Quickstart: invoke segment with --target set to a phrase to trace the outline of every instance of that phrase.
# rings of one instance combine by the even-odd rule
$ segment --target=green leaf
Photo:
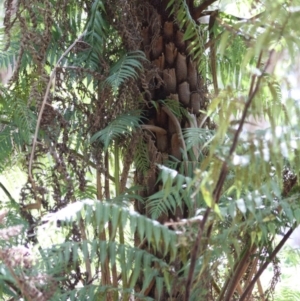
[[[141,51],[135,51],[124,54],[119,60],[119,61],[114,64],[111,68],[109,76],[105,81],[105,83],[110,85],[112,88],[116,90],[119,86],[127,80],[131,78],[137,78],[138,72],[139,69],[140,71],[143,67],[142,63],[145,59],[146,61],[145,54]]]
[[[140,111],[133,111],[120,115],[115,119],[104,129],[100,131],[93,135],[91,139],[91,143],[98,141],[102,143],[105,151],[106,151],[113,140],[129,134],[133,131],[138,127],[141,120],[142,119]]]

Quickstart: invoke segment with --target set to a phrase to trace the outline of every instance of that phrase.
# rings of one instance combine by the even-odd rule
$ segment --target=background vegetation
[[[232,1],[150,0],[141,2],[133,0],[42,0],[8,0],[2,3],[4,10],[0,42],[0,66],[3,70],[0,91],[0,139],[1,203],[0,296],[5,300],[262,300],[298,300],[299,292],[287,288],[288,279],[284,279],[281,288],[275,295],[275,288],[280,278],[282,264],[286,267],[300,261],[297,253],[288,249],[278,255],[300,222],[299,181],[299,103],[293,82],[298,61],[300,3],[296,0]],[[266,283],[261,277],[264,271],[268,272],[270,281]],[[22,186],[20,196],[15,195],[14,187]],[[13,187],[7,184],[6,177],[12,177]]]

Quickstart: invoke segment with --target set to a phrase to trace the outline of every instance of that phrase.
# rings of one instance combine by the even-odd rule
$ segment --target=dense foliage
[[[14,199],[4,184],[0,185],[8,199],[1,203],[0,297],[6,300],[156,300],[270,300],[280,276],[280,250],[300,222],[299,179],[300,162],[299,151],[299,101],[283,92],[291,89],[288,75],[298,60],[300,29],[296,25],[300,16],[299,1],[281,0],[248,1],[136,0],[42,0],[5,0],[5,13],[1,30],[0,68],[13,70],[8,82],[0,86],[0,171],[4,173],[15,165],[27,173],[28,181],[22,186],[20,199]],[[266,288],[262,286],[260,277],[270,264],[273,268],[272,280]],[[257,120],[263,120],[267,125],[261,128],[253,127]]]

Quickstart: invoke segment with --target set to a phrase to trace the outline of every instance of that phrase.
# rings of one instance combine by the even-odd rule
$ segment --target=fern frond
[[[193,60],[198,62],[201,70],[204,70],[206,60],[204,54],[205,53],[204,48],[203,38],[200,33],[200,28],[193,19],[191,15],[186,1],[182,0],[178,1],[172,0],[168,2],[168,7],[171,7],[171,14],[174,13],[178,22],[180,29],[183,30],[184,28],[184,40],[191,41],[188,47],[189,54],[193,57]]]
[[[141,293],[137,293],[130,288],[123,288],[106,285],[86,285],[86,286],[72,290],[62,294],[58,294],[51,299],[53,301],[63,301],[68,300],[72,301],[83,300],[91,300],[106,301],[108,293],[116,293],[120,296],[118,300],[122,300],[123,295],[129,295],[139,300],[144,301],[156,301],[156,300],[145,295]]]
[[[101,54],[103,51],[103,46],[106,35],[108,28],[108,24],[104,16],[105,9],[104,4],[101,0],[95,0],[92,5],[91,11],[90,9],[91,14],[87,21],[85,28],[86,32],[86,36],[85,38],[88,43],[92,46],[92,52],[97,52],[95,53]]]
[[[172,252],[172,259],[176,252],[176,247],[175,247],[177,239],[175,233],[166,227],[155,221],[128,209],[108,203],[90,200],[86,199],[86,200],[79,201],[71,204],[57,212],[46,215],[43,219],[49,222],[56,223],[58,220],[62,223],[68,224],[74,221],[80,221],[81,218],[84,218],[85,222],[89,223],[95,220],[96,226],[99,232],[103,231],[107,222],[111,221],[112,231],[114,234],[118,227],[124,229],[127,223],[132,233],[137,233],[141,240],[145,238],[150,242],[156,250],[161,251],[165,254],[168,252]]]
[[[213,138],[214,132],[210,130],[202,128],[186,128],[188,129],[183,129],[183,136],[186,144],[187,150],[190,150],[193,146],[202,147],[211,139]]]
[[[183,106],[181,103],[175,100],[171,99],[164,99],[166,100],[161,100],[158,102],[164,106],[168,107],[177,118],[181,118],[184,116],[188,116],[188,112]]]
[[[126,135],[130,135],[132,131],[138,127],[140,123],[142,117],[141,116],[140,111],[133,111],[120,115],[110,123],[107,127],[93,135],[91,139],[91,143],[98,141],[102,143],[104,147],[106,151],[108,147],[112,141],[113,140],[119,137]]]
[[[162,189],[151,196],[147,200],[147,206],[150,213],[153,219],[157,219],[163,213],[168,213],[168,210],[174,214],[177,208],[182,209],[184,204],[191,209],[189,213],[192,213],[191,204],[191,189],[190,185],[192,182],[192,178],[185,176],[181,174],[176,170],[168,167],[159,165],[161,171],[159,176],[159,180],[162,180]]]
[[[13,150],[12,138],[11,136],[12,128],[9,126],[5,126],[3,130],[0,131],[0,169],[1,167],[3,168],[6,162],[10,156]]]
[[[137,72],[137,71],[142,69],[142,61],[146,60],[145,54],[141,51],[133,51],[123,55],[111,68],[110,71],[109,76],[105,81],[105,83],[111,86],[115,90],[123,83],[128,79],[133,78],[137,78],[138,73]]]
[[[151,196],[147,199],[147,205],[148,211],[152,218],[154,219],[158,219],[162,214],[166,214],[166,215],[170,212],[174,215],[177,208],[183,209],[183,198],[180,193],[181,192],[176,189],[176,187],[172,187],[167,194],[166,190],[161,190]]]
[[[275,294],[275,300],[278,301],[285,301],[287,300],[300,301],[300,291],[295,287],[291,287],[291,285],[288,285],[287,283],[287,285],[278,289]]]
[[[137,170],[144,172],[148,171],[150,166],[150,161],[149,159],[147,145],[143,139],[141,138],[138,143],[134,155],[134,160]]]
[[[32,134],[35,127],[35,117],[33,113],[23,101],[23,100],[19,99],[15,99],[14,104],[13,121],[19,131],[23,141],[27,144],[30,143],[31,137]]]
[[[125,192],[127,193],[121,194],[110,200],[108,201],[111,202],[113,204],[129,208],[132,204],[132,200],[136,200],[140,202],[140,203],[144,203],[144,199],[139,195],[136,193],[134,192],[137,191],[140,187],[138,186],[134,186],[136,187],[132,187]]]

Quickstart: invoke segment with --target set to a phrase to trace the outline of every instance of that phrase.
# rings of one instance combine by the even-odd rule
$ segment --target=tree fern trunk
[[[141,48],[145,53],[151,64],[146,70],[141,80],[146,104],[147,102],[148,118],[147,125],[156,126],[149,129],[153,134],[148,142],[149,157],[152,165],[147,175],[138,177],[139,184],[142,184],[148,188],[144,195],[150,195],[158,189],[156,163],[162,163],[164,159],[170,159],[173,157],[180,161],[187,158],[185,153],[186,151],[182,135],[182,129],[191,126],[191,121],[186,118],[178,119],[170,109],[160,103],[160,100],[170,99],[179,102],[181,106],[187,110],[193,118],[199,124],[201,119],[199,110],[206,110],[206,88],[203,84],[203,81],[197,69],[197,63],[189,53],[188,48],[190,41],[184,41],[184,32],[180,30],[174,19],[174,17],[166,7],[167,3],[156,1],[148,1],[140,9],[140,23],[142,24],[141,33],[142,39]],[[163,222],[169,218],[167,215],[162,221]],[[157,105],[152,105],[154,101]]]
[[[182,133],[183,128],[190,127],[193,119],[195,126],[201,122],[200,109],[205,110],[207,102],[205,94],[206,90],[201,76],[198,72],[197,63],[189,53],[188,47],[190,42],[184,40],[184,33],[177,24],[174,17],[167,8],[168,1],[148,1],[138,6],[138,20],[141,25],[140,33],[142,40],[140,50],[144,51],[146,56],[151,63],[145,67],[145,71],[141,78],[141,83],[145,106],[144,108],[147,112],[147,121],[145,125],[143,139],[147,144],[150,166],[147,172],[137,170],[136,183],[143,187],[142,196],[147,197],[158,191],[160,184],[157,180],[158,172],[157,164],[163,164],[164,160],[174,160],[183,161],[188,159]],[[179,119],[174,114],[162,101],[167,99],[174,100],[190,113],[191,120],[185,117]],[[158,219],[162,224],[171,219],[176,220],[188,215],[188,211],[179,209],[171,213],[161,215]],[[165,291],[159,300],[183,300],[183,290],[177,289],[170,297]],[[154,283],[150,283],[149,287],[146,291],[146,295],[158,300],[158,293]],[[149,215],[144,204],[136,204],[136,208],[141,214]],[[180,260],[178,259],[174,266],[181,268]],[[136,245],[141,243],[137,238]]]

